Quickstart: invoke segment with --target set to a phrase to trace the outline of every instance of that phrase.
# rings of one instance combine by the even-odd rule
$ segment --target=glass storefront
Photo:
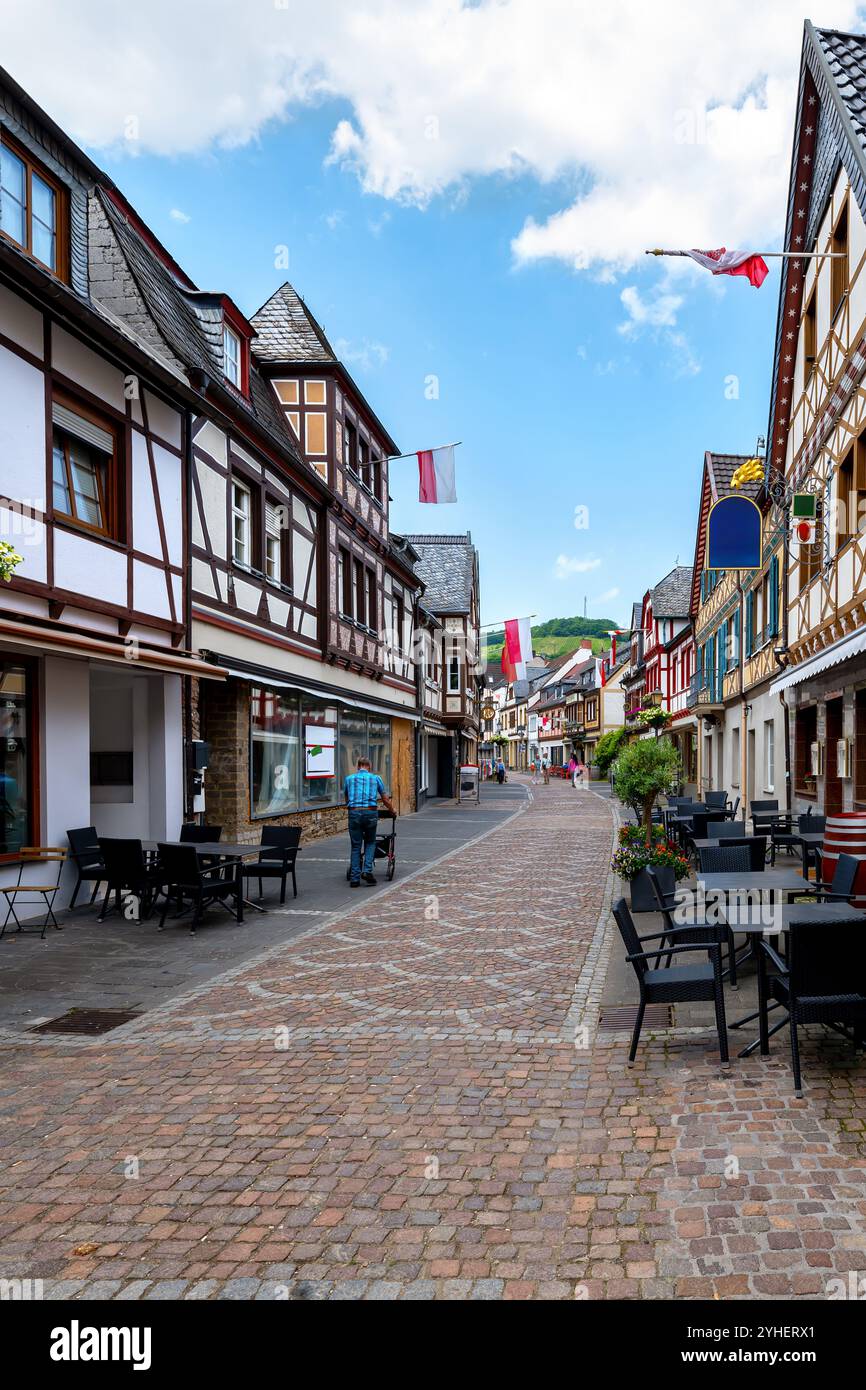
[[[252,814],[254,818],[286,814],[298,809],[298,787],[300,760],[298,698],[285,699],[281,694],[253,687],[251,693],[251,764]]]
[[[0,660],[0,809],[2,816],[0,827],[0,854],[13,854],[30,842],[29,823],[30,819],[28,713],[28,667],[14,661]]]
[[[252,687],[250,762],[252,815],[253,819],[283,815],[342,803],[344,778],[356,769],[358,757],[369,756],[373,771],[381,776],[387,792],[391,790],[391,723],[389,718],[315,697]]]

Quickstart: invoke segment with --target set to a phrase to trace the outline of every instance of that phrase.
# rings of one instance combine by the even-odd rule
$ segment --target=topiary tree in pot
[[[626,828],[620,837],[620,845],[612,861],[614,870],[630,881],[633,911],[652,910],[654,903],[644,871],[648,865],[656,866],[665,889],[672,892],[676,881],[688,873],[688,863],[678,847],[666,841],[663,830],[652,823],[652,812],[658,796],[675,791],[680,782],[681,764],[677,749],[668,737],[636,740],[621,750],[614,764],[614,790],[620,801],[634,809],[639,821],[639,827]]]

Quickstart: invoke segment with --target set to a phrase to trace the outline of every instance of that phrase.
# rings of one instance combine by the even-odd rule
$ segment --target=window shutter
[[[270,535],[279,537],[280,533],[280,521],[278,509],[276,505],[266,500],[265,507],[266,530]]]
[[[754,592],[750,590],[746,597],[746,658],[751,657],[753,645],[753,624],[754,602]]]
[[[52,402],[52,422],[79,439],[109,455],[114,454],[114,439],[113,435],[57,402]]]
[[[778,556],[774,555],[771,560],[769,579],[769,606],[770,610],[769,621],[771,635],[776,636],[779,630],[778,593]]]
[[[734,615],[733,625],[734,627],[734,639],[736,658],[736,664],[739,665],[741,658],[741,614],[738,608]]]

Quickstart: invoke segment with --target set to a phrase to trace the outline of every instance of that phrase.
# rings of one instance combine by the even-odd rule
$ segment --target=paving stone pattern
[[[784,1041],[770,1055],[721,1067],[712,1033],[649,1037],[629,1070],[625,1037],[594,1032],[606,961],[622,951],[608,917],[613,813],[605,798],[551,783],[509,821],[412,878],[163,1005],[116,1033],[71,1047],[59,1039],[0,1047],[0,1277],[42,1278],[49,1299],[489,1299],[827,1297],[828,1280],[866,1269],[865,1066],[819,1030],[804,1043],[805,1098],[794,1100]]]

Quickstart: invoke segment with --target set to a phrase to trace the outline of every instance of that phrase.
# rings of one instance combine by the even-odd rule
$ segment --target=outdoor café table
[[[796,833],[792,835],[792,840],[801,846],[803,869],[804,876],[807,875],[812,852],[822,847],[824,839],[824,831]]]
[[[808,881],[793,870],[767,868],[763,870],[735,872],[701,873],[696,874],[697,886],[703,889],[707,897],[713,896],[717,900],[723,898],[727,905],[731,895],[741,894],[747,902],[750,895],[770,895],[773,901],[777,894],[809,892],[810,886]],[[736,969],[753,953],[751,941],[748,948],[739,959],[735,957],[732,987],[736,988]],[[740,927],[732,921],[733,930],[749,933],[749,927]]]
[[[250,907],[262,914],[266,909],[243,896],[243,876],[242,863],[244,859],[257,856],[262,848],[259,844],[219,842],[194,842],[193,846],[200,858],[218,858],[226,862],[233,861],[235,866],[238,909],[238,921],[242,923],[244,907]],[[156,853],[158,849],[158,841],[143,841],[142,846],[145,852]],[[189,846],[190,842],[174,841],[165,841],[161,843]]]
[[[749,906],[738,904],[735,919],[730,923],[734,930],[747,933],[754,938],[763,936],[774,937],[786,934],[801,925],[814,926],[825,924],[849,924],[853,926],[866,926],[866,912],[846,903],[832,902],[797,902],[774,905],[771,921],[763,911],[760,904]],[[729,1025],[731,1029],[741,1027],[759,1015],[754,1012]],[[744,1048],[738,1055],[742,1057],[749,1056],[759,1046],[760,1037]],[[788,1021],[787,1017],[768,1031],[770,1036],[779,1031]]]
[[[732,840],[725,838],[697,838],[692,842],[696,850],[712,847],[730,845]],[[744,831],[742,835],[736,838],[733,842],[738,844],[744,841],[749,841],[756,838],[764,838],[750,835]]]

